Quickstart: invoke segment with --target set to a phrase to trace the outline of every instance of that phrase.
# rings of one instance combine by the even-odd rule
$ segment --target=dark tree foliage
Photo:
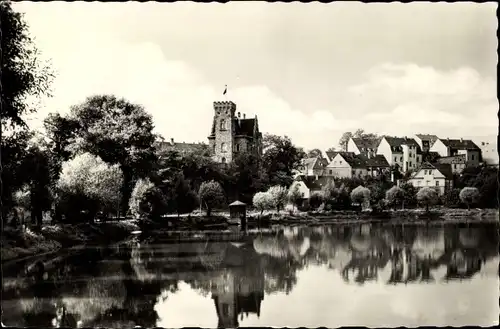
[[[179,215],[183,213],[189,213],[193,211],[198,205],[198,199],[197,195],[191,188],[188,181],[184,177],[183,173],[179,171],[173,178],[173,179],[164,183],[161,188],[162,191],[166,196],[168,207],[168,211],[172,213],[176,213]]]
[[[304,158],[304,154],[303,150],[294,146],[290,138],[286,136],[282,137],[268,134],[264,136],[263,142],[264,146],[263,165],[264,170],[269,180],[269,185],[272,186],[276,185],[285,186],[290,186],[293,180],[293,176],[292,171],[298,167],[302,158]]]
[[[245,152],[237,155],[227,169],[226,174],[227,179],[223,185],[229,202],[237,200],[250,204],[255,193],[259,191],[265,191],[268,187],[266,174],[262,169],[262,163],[257,155]]]
[[[2,128],[19,126],[24,127],[27,126],[22,116],[36,111],[36,108],[25,101],[27,96],[38,96],[49,95],[49,86],[53,78],[53,74],[47,64],[42,62],[38,56],[38,52],[29,34],[28,27],[21,14],[12,10],[11,3],[7,1],[0,1],[1,44],[2,56],[1,71],[2,93],[1,97],[2,105],[0,116]]]
[[[470,168],[465,168],[461,175],[455,176],[454,183],[454,187],[460,189],[467,187],[474,187],[478,189],[480,196],[476,205],[481,208],[498,208],[499,206],[498,198],[499,194],[498,174],[498,169],[490,167],[468,167]]]

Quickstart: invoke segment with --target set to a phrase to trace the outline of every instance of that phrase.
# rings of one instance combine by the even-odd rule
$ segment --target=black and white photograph
[[[191,1],[166,2],[0,1],[1,77],[1,327],[34,328],[132,328],[344,327],[497,326],[499,322],[499,104],[497,94],[497,2],[307,2],[232,1],[207,3]]]

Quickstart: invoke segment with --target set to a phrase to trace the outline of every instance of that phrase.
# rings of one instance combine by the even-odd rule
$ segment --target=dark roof
[[[360,155],[362,154],[357,155],[353,152],[336,152],[336,155],[340,155],[352,168],[365,168],[366,166],[366,158],[364,155]]]
[[[356,145],[360,151],[368,149],[372,149],[376,150],[381,140],[381,138],[352,138],[353,141]]]
[[[440,139],[442,143],[446,146],[454,149],[467,150],[480,150],[480,149],[472,140],[456,139]]]
[[[385,157],[386,156],[381,155],[377,155],[374,157],[368,158],[366,161],[366,166],[369,167],[390,167],[390,166]]]
[[[412,138],[403,137],[403,138],[399,137],[395,137],[385,136],[384,137],[390,146],[392,152],[402,153],[402,145],[404,145],[415,146],[417,150],[417,153],[421,154],[421,150],[420,147],[416,141]]]
[[[325,152],[328,157],[330,161],[334,159],[333,158],[340,152],[332,151],[334,152]]]
[[[327,166],[328,165],[328,161],[318,156],[319,157],[315,157],[307,158],[303,159],[301,164],[303,165],[305,170],[314,169],[321,169]]]
[[[174,150],[180,152],[178,153],[196,152],[201,150],[207,147],[207,145],[202,143],[184,143],[161,142],[159,147],[161,151],[172,151]]]
[[[258,125],[257,120],[256,118],[244,119],[234,118],[233,120],[235,135],[238,136],[243,136],[254,137],[254,134],[255,128],[258,132]],[[215,136],[215,132],[216,124],[215,119],[214,119],[211,131],[211,136]]]
[[[432,146],[437,139],[439,139],[439,137],[435,135],[427,134],[418,134],[414,135],[416,136],[422,140],[423,141],[430,141],[429,146]]]
[[[329,181],[333,180],[333,178],[326,176],[321,176],[316,179],[316,176],[299,176],[299,179],[305,183],[306,187],[310,190],[321,190]]]
[[[446,157],[442,157],[437,159],[437,163],[444,164],[465,164],[466,162],[466,155],[464,154],[460,154],[458,155],[450,156]]]
[[[436,163],[432,164],[428,162],[424,162],[414,174],[413,176],[416,176],[420,170],[425,169],[436,169],[444,175],[446,179],[450,180],[453,179],[453,173],[451,168],[451,164],[442,164]]]

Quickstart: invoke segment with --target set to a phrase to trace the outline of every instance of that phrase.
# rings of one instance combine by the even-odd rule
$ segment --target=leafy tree
[[[49,88],[54,76],[49,65],[41,60],[37,49],[29,34],[28,26],[25,21],[22,14],[14,11],[9,1],[0,1],[0,18],[2,35],[1,42],[2,55],[1,72],[1,83],[2,87],[1,91],[2,111],[0,111],[0,118],[3,132],[7,126],[14,127],[21,127],[26,128],[26,124],[23,118],[23,115],[35,112],[37,103],[27,101],[28,96],[38,98],[45,95],[50,96],[50,92]]]
[[[63,121],[73,129],[69,144],[63,149],[69,152],[72,156],[86,152],[96,155],[109,164],[119,164],[123,174],[123,183],[121,191],[123,196],[123,201],[121,205],[122,211],[126,210],[134,181],[140,178],[148,177],[152,171],[156,158],[154,147],[155,136],[152,132],[153,128],[152,117],[139,105],[130,103],[124,99],[119,99],[111,95],[98,95],[87,98],[83,103],[73,106],[69,115],[62,119],[55,117],[46,119],[57,123]],[[58,141],[67,136],[68,131],[64,129],[53,129],[51,139]]]
[[[362,206],[364,210],[365,209],[369,206],[370,198],[370,190],[360,185],[353,190],[351,192],[351,198],[352,202],[363,205]]]
[[[478,189],[473,187],[464,187],[460,192],[459,196],[461,201],[467,205],[468,210],[470,210],[470,205],[475,204],[478,200],[480,195]]]
[[[206,206],[207,212],[207,216],[210,216],[213,208],[222,205],[225,201],[225,196],[221,184],[213,180],[207,182],[203,182],[201,185],[198,193],[201,204]]]
[[[327,149],[326,152],[336,152],[336,148],[335,147],[331,147]]]
[[[136,183],[132,191],[131,196],[129,200],[129,210],[133,217],[138,218],[142,215],[140,207],[140,203],[143,198],[143,195],[150,189],[154,187],[154,184],[150,180],[146,178],[147,179],[139,179]]]
[[[322,157],[322,153],[320,149],[316,148],[314,149],[313,149],[309,151],[308,150],[307,156],[311,158],[314,157]]]
[[[106,163],[101,159],[88,153],[85,153],[77,156],[73,159],[63,163],[60,177],[57,183],[59,197],[59,201],[63,206],[63,211],[67,214],[71,215],[74,210],[84,211],[88,213],[89,219],[93,220],[97,211],[102,210],[108,212],[116,208],[119,204],[121,198],[120,191],[123,181],[123,175],[118,165],[110,165]]]
[[[349,141],[353,136],[354,135],[350,132],[344,132],[339,141],[339,145],[340,147],[343,151],[347,151],[347,146]]]
[[[461,190],[457,188],[455,188],[447,190],[443,197],[443,202],[447,207],[451,207],[458,206],[460,203],[460,194]]]
[[[309,199],[309,204],[312,209],[318,209],[323,202],[324,200],[323,194],[319,192],[316,192],[312,193]]]
[[[259,192],[254,195],[253,200],[253,204],[256,209],[260,210],[262,216],[263,211],[269,209],[273,206],[273,202],[272,197],[269,192]]]
[[[427,207],[426,208],[427,213],[429,210],[429,206],[434,204],[437,203],[438,199],[438,194],[436,190],[432,188],[428,187],[423,187],[418,191],[416,196],[419,203],[423,204]]]
[[[347,151],[347,149],[348,141],[352,138],[361,138],[367,140],[374,139],[378,138],[378,135],[371,133],[367,133],[362,129],[357,129],[354,133],[350,132],[344,132],[339,141],[339,146],[343,149],[341,150]]]
[[[281,186],[274,186],[268,189],[267,193],[269,194],[273,207],[275,207],[278,213],[279,213],[280,209],[283,209],[287,201],[288,197],[288,191],[285,187]]]
[[[394,186],[387,190],[386,192],[386,196],[385,198],[388,204],[392,206],[396,205],[403,204],[404,200],[404,192],[400,187]]]
[[[296,186],[288,191],[288,198],[292,205],[296,207],[300,206],[301,203],[303,198],[304,198],[304,195],[300,190],[297,184]]]
[[[268,186],[266,174],[262,168],[262,163],[259,156],[253,153],[247,152],[240,152],[233,160],[225,173],[225,177],[223,184],[226,194],[234,199],[238,199],[244,202],[249,202],[252,200],[252,196],[258,191],[262,191]]]
[[[269,180],[270,185],[290,186],[293,180],[293,170],[299,167],[301,159],[305,157],[303,150],[294,146],[290,138],[284,135],[284,137],[266,134],[263,139],[264,152],[262,157],[263,167]]]
[[[188,183],[185,179],[182,173],[179,173],[175,178],[172,183],[172,187],[169,194],[168,200],[170,204],[170,208],[176,211],[179,216],[182,213],[189,213],[193,211],[198,204],[197,196],[190,187]]]
[[[153,186],[148,188],[142,195],[139,202],[139,209],[140,213],[151,219],[156,220],[160,219],[163,214],[164,216],[167,212],[167,201],[161,190],[158,188]]]
[[[400,187],[403,191],[403,199],[402,208],[404,209],[406,204],[407,205],[413,205],[415,202],[417,193],[417,189],[410,183],[406,182],[400,183]]]

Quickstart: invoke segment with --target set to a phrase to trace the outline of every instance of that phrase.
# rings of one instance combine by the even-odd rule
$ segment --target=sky
[[[191,142],[207,142],[213,119],[213,101],[232,100],[247,118],[257,116],[261,132],[289,136],[295,144],[307,149],[337,147],[341,133],[361,128],[368,132],[408,137],[416,133],[429,133],[451,138],[478,136],[496,137],[498,133],[498,103],[496,94],[497,36],[496,3],[375,3],[371,4],[338,2],[326,4],[312,3],[231,2],[226,4],[183,2],[172,3],[22,2],[12,6],[23,14],[43,58],[50,59],[57,76],[52,86],[53,97],[42,100],[42,108],[29,120],[32,127],[40,127],[42,119],[50,112],[68,113],[70,107],[95,94],[113,94],[143,106],[153,117],[156,131],[168,140]],[[227,96],[222,95],[226,84],[228,88]]]

